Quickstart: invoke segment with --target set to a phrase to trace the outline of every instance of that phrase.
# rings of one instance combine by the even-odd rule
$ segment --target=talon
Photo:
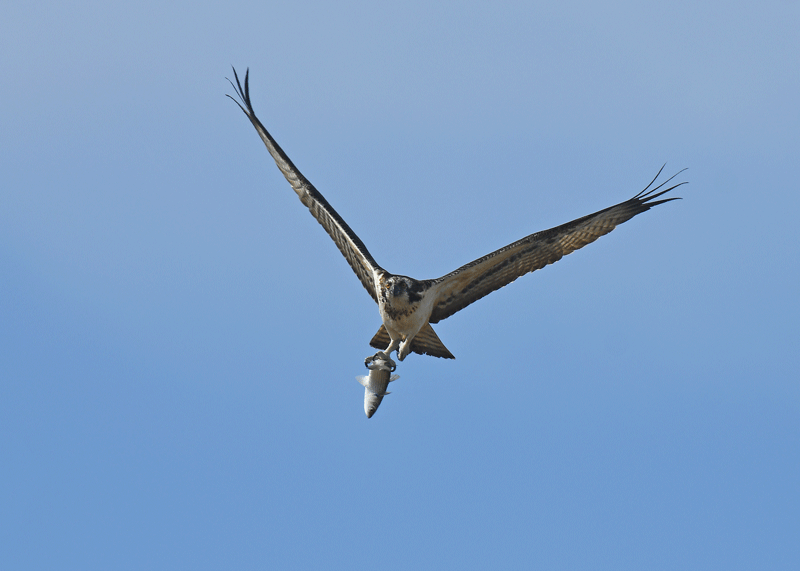
[[[374,361],[382,361],[386,363],[390,369],[390,372],[394,372],[396,369],[396,364],[384,351],[378,351],[375,355],[365,358],[365,367],[371,370],[375,369],[382,368],[380,365],[376,365]]]

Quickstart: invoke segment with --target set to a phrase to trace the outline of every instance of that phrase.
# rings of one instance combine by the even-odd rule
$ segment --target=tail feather
[[[426,324],[414,338],[411,344],[411,350],[418,354],[451,359],[456,359],[443,344],[434,331],[430,324]],[[383,350],[390,344],[391,340],[385,326],[382,325],[370,342],[372,347]]]

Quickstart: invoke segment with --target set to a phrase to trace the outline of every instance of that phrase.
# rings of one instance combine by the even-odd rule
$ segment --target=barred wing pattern
[[[379,302],[375,288],[375,272],[383,273],[383,269],[377,264],[363,243],[315,187],[300,172],[255,115],[249,95],[249,68],[246,73],[243,87],[234,68],[235,83],[230,82],[240,100],[228,95],[245,113],[255,128],[278,167],[299,197],[301,201],[329,234],[365,288],[375,301]]]
[[[655,199],[684,183],[674,185],[664,190],[660,190],[679,173],[657,186],[650,189],[662,171],[664,166],[648,186],[633,198],[619,204],[554,228],[532,234],[470,263],[436,280],[438,296],[428,323],[435,324],[494,291],[509,284],[521,276],[542,268],[559,260],[564,256],[592,242],[611,231],[618,225],[655,206],[679,198]]]

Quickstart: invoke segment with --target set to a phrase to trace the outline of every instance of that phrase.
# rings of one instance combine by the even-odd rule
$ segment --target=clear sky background
[[[800,9],[796,2],[335,2],[144,2],[4,2],[0,12],[0,562],[4,569],[607,569],[800,569],[800,437],[798,171],[800,152]],[[372,420],[363,412],[363,389],[356,381],[380,321],[376,307],[324,231],[298,201],[241,111],[226,97],[231,64],[250,71],[254,109],[297,165],[356,231],[383,268],[419,278],[435,278],[512,241],[625,200],[643,188],[665,162],[668,175],[688,166],[677,200],[642,215],[572,255],[493,294],[436,326],[455,362],[413,355],[398,366],[400,377]]]

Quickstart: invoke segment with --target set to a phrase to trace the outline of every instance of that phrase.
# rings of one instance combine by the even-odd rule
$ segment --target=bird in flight
[[[664,188],[676,175],[653,187],[664,166],[647,187],[631,199],[551,229],[532,234],[469,263],[440,278],[420,280],[386,271],[374,259],[363,243],[323,196],[301,173],[255,115],[249,94],[249,68],[242,85],[234,68],[235,83],[230,82],[239,100],[228,95],[246,114],[281,171],[302,202],[331,237],[368,293],[378,305],[383,324],[370,342],[371,346],[380,350],[388,360],[394,350],[401,361],[411,352],[445,358],[454,358],[431,327],[492,292],[512,282],[521,276],[542,268],[612,231],[616,226],[653,207],[679,198],[656,199],[684,183]]]

